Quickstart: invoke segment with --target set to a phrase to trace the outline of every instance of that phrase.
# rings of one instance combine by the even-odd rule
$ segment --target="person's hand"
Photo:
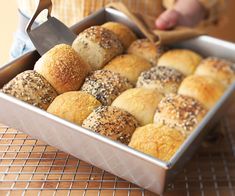
[[[205,9],[198,0],[177,0],[177,1],[172,9],[169,9],[162,13],[156,20],[155,24],[157,28],[161,30],[165,30],[170,29],[178,25],[186,26],[190,26],[191,27],[197,24],[203,19],[204,19],[206,15],[206,11]]]

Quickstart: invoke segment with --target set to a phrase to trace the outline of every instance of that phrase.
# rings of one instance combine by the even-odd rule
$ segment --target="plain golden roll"
[[[128,49],[128,54],[132,54],[143,58],[147,60],[153,65],[157,65],[159,57],[164,53],[164,47],[160,46],[162,45],[157,45],[154,43],[153,43],[147,39],[138,39],[132,43]]]
[[[134,55],[124,54],[126,55],[122,55],[118,56],[109,62],[104,68],[105,70],[109,70],[119,74],[125,77],[134,85],[136,84],[138,78],[141,73],[142,72],[151,68],[151,64],[149,62],[142,58]]]
[[[55,90],[46,80],[46,79],[35,71],[31,70],[29,70],[23,72],[19,74],[5,85],[4,86],[1,90],[2,92],[15,97],[21,100],[40,108],[46,110],[50,104],[55,98],[57,96],[57,92]]]
[[[93,110],[101,105],[101,103],[92,96],[84,92],[80,91],[71,91],[62,94],[55,98],[48,108],[47,111],[48,112],[64,119],[72,122],[79,125],[82,125],[82,123]]]
[[[219,82],[211,77],[206,76],[192,75],[184,79],[179,88],[178,93],[187,96],[195,98],[197,100],[203,104],[208,110],[212,108],[220,98],[223,94],[225,90],[225,87]]]
[[[180,131],[185,135],[188,135],[194,130],[204,117],[206,115],[207,111],[202,104],[193,98],[187,96],[181,95],[172,94],[163,98],[160,102],[157,108],[156,112],[154,116],[154,123],[159,124],[164,124]]]
[[[152,89],[139,88],[135,88],[133,89],[129,89],[124,92],[121,94],[113,101],[112,106],[115,106],[124,110],[128,112],[134,116],[137,119],[141,126],[154,122],[153,121],[154,114],[155,112],[158,104],[163,96],[162,95],[162,94],[157,91]]]
[[[166,95],[170,93],[177,93],[177,91],[179,87],[185,76],[182,73],[175,69],[169,67],[161,66],[155,66],[149,70],[142,72],[138,79],[136,86],[139,87],[147,88],[151,89],[155,89],[162,93]]]
[[[197,68],[195,72],[195,74],[199,75],[208,76],[212,77],[225,85],[226,87],[233,83],[235,80],[235,64],[229,61],[224,59],[220,59],[215,57],[209,57],[201,62]]]
[[[141,127],[137,128],[133,135],[129,144],[129,146],[137,150],[157,158],[163,161],[169,161],[185,140],[186,138],[181,132],[177,130],[164,125],[148,124],[148,125]]]
[[[125,144],[128,144],[133,133],[137,127],[138,126],[138,122],[137,121],[132,115],[125,111],[121,109],[115,107],[109,106],[100,106],[91,113],[84,121],[82,125],[84,127],[108,137],[113,140],[115,140]]]
[[[162,55],[159,59],[158,64],[158,66],[167,66],[176,69],[180,71],[185,75],[187,76],[193,74],[197,66],[198,66],[202,59],[202,57],[198,54],[190,50],[184,49],[172,49],[174,50],[170,50]]]
[[[81,59],[77,53],[70,45],[61,44],[56,46],[43,55],[36,63],[34,69],[46,79],[55,89],[59,94],[69,91],[78,90],[81,86],[90,69],[88,65]]]
[[[91,66],[92,70],[96,70],[100,69],[106,64],[113,58],[118,55],[120,55],[123,51],[123,47],[120,41],[116,35],[111,31],[103,27],[99,26],[93,26],[89,28],[80,33],[74,41],[72,45],[72,46],[78,53],[85,62]]]
[[[112,101],[121,93],[126,90],[132,87],[131,83],[124,77],[123,78],[120,74],[107,70],[96,70],[90,75],[86,78],[81,90],[86,92],[92,95],[104,105],[111,105]]]
[[[116,34],[125,49],[125,50],[130,46],[132,42],[136,40],[137,38],[133,31],[130,28],[123,24],[116,22],[108,22],[104,24],[101,26],[109,30]]]

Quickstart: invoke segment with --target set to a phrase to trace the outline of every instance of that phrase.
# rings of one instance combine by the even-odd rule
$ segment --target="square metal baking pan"
[[[0,122],[22,131],[37,139],[41,140],[80,159],[96,166],[153,192],[159,194],[163,193],[166,186],[192,156],[204,137],[226,112],[230,104],[235,101],[235,83],[233,83],[218,102],[213,109],[212,108],[197,128],[187,139],[170,161],[167,163],[137,151],[127,146],[109,139],[72,123],[55,116],[6,94],[0,93]],[[182,42],[171,46],[172,47],[193,49],[204,56],[215,56],[228,59],[235,62],[235,44],[230,43],[207,36],[200,36],[200,37]],[[87,28],[93,25],[99,25],[107,21],[117,21],[125,24],[132,28],[141,38],[143,36],[136,27],[125,15],[120,12],[110,8],[106,8],[98,11],[70,28],[77,34]],[[1,87],[19,73],[28,69],[32,69],[39,56],[35,50],[26,54],[12,62],[0,68],[0,87]]]

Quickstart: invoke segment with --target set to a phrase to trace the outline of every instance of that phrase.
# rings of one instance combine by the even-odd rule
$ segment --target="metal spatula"
[[[57,19],[51,16],[52,3],[51,0],[40,0],[37,8],[33,16],[29,22],[26,28],[26,31],[35,47],[39,53],[41,55],[42,55],[55,46],[55,45],[63,43],[71,45],[74,40],[76,36],[68,27]],[[48,10],[47,21],[43,23],[37,27],[33,29],[31,29],[32,26],[38,15],[45,9],[47,9]]]

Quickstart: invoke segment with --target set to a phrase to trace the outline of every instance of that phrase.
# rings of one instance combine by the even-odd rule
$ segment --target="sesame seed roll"
[[[185,135],[188,135],[193,131],[203,118],[206,115],[207,111],[200,102],[199,102],[193,98],[187,96],[172,94],[163,98],[160,102],[157,108],[156,112],[154,116],[154,123],[157,124],[164,124],[180,131]]]
[[[121,109],[115,107],[109,106],[100,106],[91,113],[84,121],[82,125],[84,127],[108,137],[114,140],[122,142],[120,143],[128,144],[133,133],[137,127],[138,125],[137,121],[132,115],[125,111]]]
[[[92,70],[96,70],[100,69],[113,58],[118,55],[120,55],[123,51],[123,47],[120,41],[116,35],[111,31],[103,27],[99,26],[93,26],[89,28],[80,33],[74,41],[72,45],[73,48],[77,51],[79,55],[85,62],[91,66]]]
[[[122,92],[132,87],[131,83],[124,77],[123,78],[120,74],[107,70],[99,70],[95,71],[85,79],[85,81],[82,87],[81,86],[81,90],[86,92],[92,95],[104,105],[111,105],[111,104],[116,97]]]
[[[166,94],[173,93],[177,93],[177,91],[181,83],[185,76],[180,72],[172,68],[161,66],[160,67],[156,66],[157,67],[154,67],[149,70],[142,72],[138,79],[136,87],[140,87],[154,89],[155,89],[162,93],[166,95]]]
[[[46,79],[35,71],[31,70],[27,70],[19,74],[4,86],[1,91],[4,93],[8,94],[28,103],[40,108],[46,110],[51,102],[54,100],[57,95],[57,93],[53,87],[48,83]]]

